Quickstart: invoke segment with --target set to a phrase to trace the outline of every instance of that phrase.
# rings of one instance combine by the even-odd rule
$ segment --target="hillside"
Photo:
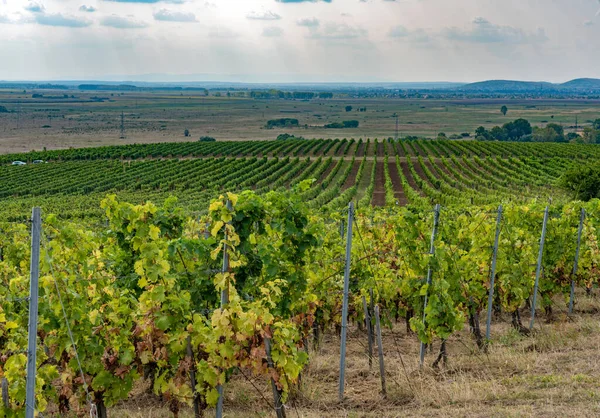
[[[582,78],[578,79],[575,79],[560,85],[563,88],[570,90],[577,90],[596,91],[600,91],[600,79],[586,78]]]
[[[600,93],[600,79],[586,78],[572,80],[561,84],[545,82],[522,81],[508,80],[491,80],[467,84],[456,89],[458,90],[471,93],[529,93],[542,92],[546,93],[551,92],[589,92]]]

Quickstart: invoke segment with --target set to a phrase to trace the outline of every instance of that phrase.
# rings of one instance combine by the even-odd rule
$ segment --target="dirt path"
[[[426,175],[418,160],[416,161],[413,160],[413,166],[416,172],[421,178],[423,180],[430,186],[433,188],[435,188]]]
[[[372,205],[375,206],[385,206],[385,189],[384,185],[385,183],[384,164],[382,161],[378,161],[376,166],[375,179],[375,186],[373,194]]]
[[[361,161],[355,161],[351,170],[343,186],[342,187],[342,191],[344,191],[349,188],[355,185],[356,179],[357,174],[361,163]]]
[[[401,166],[402,172],[406,179],[410,187],[412,188],[423,196],[424,194],[420,189],[416,183],[408,167],[408,163],[405,161],[401,161]]]
[[[398,171],[397,166],[394,161],[394,163],[388,163],[390,177],[393,185],[395,198],[400,206],[404,206],[409,203],[408,199],[405,194],[401,183]]]
[[[361,157],[365,155],[364,154],[366,144],[367,143],[363,142],[358,145],[358,150],[356,155]]]
[[[321,184],[323,181],[329,174],[334,168],[337,165],[338,161],[333,160],[322,174],[318,180],[316,184]]]

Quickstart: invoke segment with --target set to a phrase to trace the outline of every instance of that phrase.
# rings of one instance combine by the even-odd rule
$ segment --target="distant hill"
[[[575,79],[565,83],[561,84],[561,87],[565,88],[569,90],[577,90],[596,91],[600,91],[600,79],[586,78],[582,78],[578,79]]]
[[[600,93],[600,79],[582,78],[559,84],[545,82],[519,81],[509,80],[491,80],[467,84],[463,86],[458,87],[457,90],[472,93],[534,93],[538,92],[542,93],[557,92],[555,93],[568,92],[591,92]]]

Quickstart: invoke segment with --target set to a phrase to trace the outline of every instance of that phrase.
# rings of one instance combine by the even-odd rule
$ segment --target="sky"
[[[470,82],[491,79],[509,79],[562,82],[581,77],[600,77],[600,0],[119,0],[0,0],[0,80],[127,80],[285,82],[404,82],[441,81]]]

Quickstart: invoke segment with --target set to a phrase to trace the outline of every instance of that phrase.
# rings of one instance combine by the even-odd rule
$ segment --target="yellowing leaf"
[[[216,237],[221,228],[223,227],[224,223],[223,221],[217,221],[213,227],[211,231],[211,235],[214,237]]]

